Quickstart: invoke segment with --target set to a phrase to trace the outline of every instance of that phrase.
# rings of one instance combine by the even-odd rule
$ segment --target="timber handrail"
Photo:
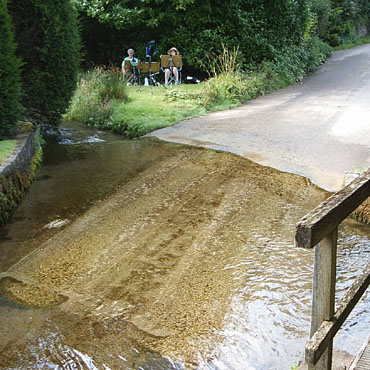
[[[347,292],[344,298],[339,302],[337,311],[334,312],[335,306],[336,261],[338,226],[348,216],[364,201],[370,196],[370,168],[345,187],[334,194],[305,216],[297,223],[296,228],[295,242],[297,246],[305,248],[315,248],[315,255],[313,281],[312,312],[310,340],[306,346],[305,353],[305,359],[310,369],[319,370],[330,370],[332,362],[332,350],[333,338],[370,284],[370,262],[366,267]]]

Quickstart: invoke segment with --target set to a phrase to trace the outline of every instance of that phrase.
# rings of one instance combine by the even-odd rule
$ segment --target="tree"
[[[122,48],[129,45],[144,50],[143,44],[153,38],[159,41],[159,51],[163,53],[171,46],[176,45],[184,54],[187,64],[195,68],[199,67],[199,59],[203,58],[205,54],[211,51],[217,53],[222,51],[222,45],[229,47],[239,46],[241,58],[252,63],[257,63],[263,60],[273,58],[281,48],[299,44],[302,40],[308,16],[308,8],[309,0],[234,0],[230,1],[214,0],[148,0],[140,2],[132,0],[75,0],[86,28],[94,22],[98,22],[106,27],[107,33],[116,34],[119,40],[118,44],[122,54]],[[98,51],[97,44],[90,43],[91,47]],[[116,45],[109,45],[109,50],[116,49]]]
[[[15,26],[16,40],[18,44],[17,54],[24,62],[24,67],[22,75],[22,81],[24,90],[23,103],[30,115],[54,124],[58,122],[68,106],[76,84],[79,61],[79,54],[80,42],[77,24],[76,12],[70,0],[10,0],[10,10]]]
[[[8,10],[6,0],[0,0],[0,32],[1,36],[0,41],[0,79],[1,83],[0,90],[0,139],[4,138],[11,135],[20,113],[21,109],[20,101],[21,97],[20,72],[21,63],[20,59],[16,57],[15,52],[16,46],[14,40],[14,35],[12,30],[11,19]]]
[[[327,30],[329,21],[329,17],[331,12],[331,4],[330,0],[311,0],[311,2],[310,6],[311,10],[316,17],[317,21],[317,32],[319,37],[321,38],[325,37],[325,34]]]

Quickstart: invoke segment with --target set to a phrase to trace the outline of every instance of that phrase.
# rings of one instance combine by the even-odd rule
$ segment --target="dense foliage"
[[[87,64],[118,64],[125,55],[127,48],[134,47],[139,57],[144,57],[145,43],[153,39],[159,41],[159,53],[165,53],[170,46],[176,45],[184,55],[186,65],[199,70],[199,61],[209,52],[222,53],[222,43],[229,48],[239,47],[239,57],[244,65],[251,64],[255,65],[267,60],[274,60],[291,48],[311,46],[308,40],[315,38],[312,42],[317,45],[317,37],[333,46],[354,38],[358,33],[361,26],[368,25],[370,17],[370,2],[366,0],[353,1],[349,0],[235,0],[231,1],[213,0],[149,0],[140,2],[131,0],[74,0],[79,10],[82,23],[82,31],[85,48],[85,60]]]
[[[79,37],[75,9],[69,0],[9,0],[10,9],[15,27],[16,39],[18,45],[17,54],[24,62],[24,67],[22,71],[22,81],[24,93],[23,98],[23,104],[27,109],[30,115],[52,123],[57,123],[61,116],[67,108],[75,87],[79,62]]]
[[[366,26],[369,27],[370,17],[370,2],[367,0],[359,0],[355,1],[351,0],[311,0],[311,6],[312,12],[317,16],[317,28],[319,36],[326,42],[332,46],[336,46],[347,41],[351,41],[355,39],[360,32],[362,27]]]
[[[21,63],[20,59],[16,57],[15,52],[16,46],[14,42],[14,35],[12,30],[11,19],[7,7],[7,0],[0,0],[0,7],[0,79],[1,83],[0,90],[0,139],[11,135],[13,131],[13,128],[19,116],[21,108],[20,102],[21,96],[20,73],[20,69]]]
[[[159,53],[165,53],[169,47],[176,45],[186,58],[186,64],[194,68],[199,68],[199,60],[208,52],[222,52],[222,43],[230,48],[239,46],[240,59],[248,63],[257,63],[276,56],[280,49],[292,45],[298,45],[304,38],[309,11],[308,0],[282,0],[278,1],[260,0],[237,0],[226,2],[222,0],[190,0],[176,1],[152,0],[141,2],[126,0],[98,0],[92,1],[76,0],[83,24],[83,39],[87,41],[86,58],[102,64],[117,64],[127,48],[132,47],[137,49],[139,56],[143,57],[146,42],[155,39],[159,41]],[[91,36],[91,30],[100,24],[99,31],[103,32],[102,38],[94,33],[95,41]]]

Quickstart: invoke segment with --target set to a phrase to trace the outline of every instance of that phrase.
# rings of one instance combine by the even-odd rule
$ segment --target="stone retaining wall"
[[[38,129],[36,131],[18,136],[16,146],[12,154],[0,166],[0,226],[5,224],[14,209],[19,203],[35,176],[36,171],[41,161],[42,156],[41,139]]]
[[[32,141],[33,141],[34,133],[32,133],[22,135],[17,137],[17,143],[15,148],[12,153],[0,166],[0,177],[7,176],[15,171],[20,172],[25,172],[29,167],[33,156],[35,151]]]

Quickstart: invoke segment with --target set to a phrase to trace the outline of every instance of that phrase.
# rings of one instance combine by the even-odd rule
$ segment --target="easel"
[[[182,67],[182,55],[173,55],[175,56],[167,55],[162,55],[161,58],[161,67],[165,69],[169,69],[170,70],[170,74],[168,83],[172,88],[172,83],[174,79],[173,67],[177,67],[179,74],[179,78],[180,76],[180,70]]]
[[[156,84],[155,76],[159,73],[160,68],[160,64],[157,62],[153,62],[151,61],[151,57],[149,57],[149,62],[142,62],[140,66],[140,71],[143,73],[147,74],[148,82],[152,89]],[[140,86],[140,90],[141,88],[143,86]]]
[[[132,65],[131,61],[129,60],[125,60],[124,65],[124,67],[125,71],[130,70],[128,77],[126,77],[127,83],[131,83],[132,80],[134,80],[134,84],[136,82],[136,78],[138,78],[138,85],[140,82],[140,73],[138,72],[138,75],[135,75],[135,71],[138,71],[140,70],[140,61],[136,58],[134,59],[138,60],[138,64],[136,66]],[[123,76],[127,76],[127,71],[126,74]],[[132,74],[131,72],[132,69]]]

